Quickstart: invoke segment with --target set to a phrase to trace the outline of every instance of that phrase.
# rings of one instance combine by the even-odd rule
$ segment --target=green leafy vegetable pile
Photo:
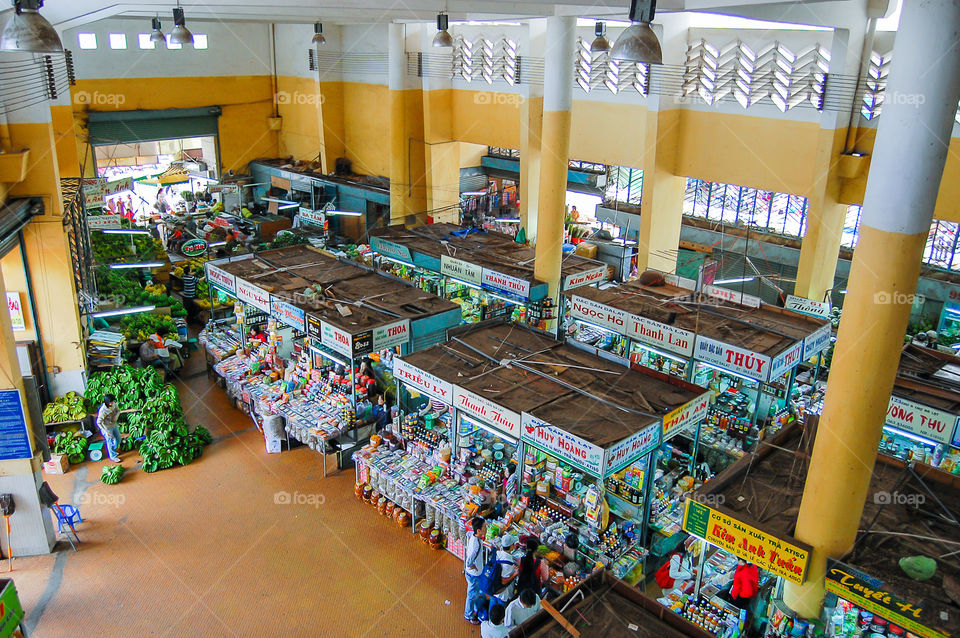
[[[83,396],[75,392],[71,391],[64,396],[56,399],[45,407],[42,415],[45,423],[57,423],[74,420],[81,420],[87,416],[87,409],[86,402]]]
[[[113,485],[119,483],[124,473],[124,467],[120,465],[113,466],[108,466],[103,468],[100,479],[103,484]]]
[[[87,396],[92,401],[102,402],[103,395],[109,393],[115,395],[119,409],[136,409],[140,411],[128,415],[127,420],[119,425],[120,432],[131,435],[122,442],[121,448],[132,446],[131,439],[146,436],[139,446],[144,471],[151,472],[172,467],[176,464],[187,465],[202,454],[202,448],[213,439],[205,427],[198,425],[192,429],[185,422],[182,407],[176,387],[163,382],[162,375],[153,368],[136,369],[130,366],[122,366],[92,375],[87,387]]]
[[[84,461],[85,455],[88,445],[88,441],[84,437],[72,432],[64,432],[56,435],[53,450],[54,454],[65,454],[71,464],[78,464]]]

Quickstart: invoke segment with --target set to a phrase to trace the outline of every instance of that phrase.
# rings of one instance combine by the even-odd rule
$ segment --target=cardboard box
[[[66,455],[62,454],[53,454],[50,461],[45,462],[42,467],[44,473],[49,474],[64,474],[70,469],[70,464]]]
[[[266,453],[271,454],[280,453],[282,448],[282,439],[267,438],[269,439],[265,439],[266,445]]]

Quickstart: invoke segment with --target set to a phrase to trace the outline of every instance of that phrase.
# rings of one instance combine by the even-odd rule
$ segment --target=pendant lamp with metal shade
[[[591,44],[590,49],[591,53],[597,54],[598,53],[609,52],[611,47],[610,43],[605,36],[606,28],[605,23],[601,22],[596,22],[595,29],[595,35],[596,37]]]
[[[44,17],[39,14],[39,10],[43,5],[43,0],[13,0],[11,8],[0,14],[0,50],[40,53],[63,53],[63,46],[55,29]]]
[[[326,42],[323,32],[322,23],[316,22],[314,25],[314,29],[315,33],[312,39],[312,43],[321,46],[325,44]]]
[[[148,40],[156,46],[161,45],[161,44],[166,45],[166,40],[161,28],[161,23],[160,18],[156,17],[151,20],[151,26],[152,30]]]
[[[186,44],[193,45],[193,34],[186,28],[183,8],[178,7],[173,9],[174,27],[170,33],[170,43],[184,45]]]
[[[654,17],[656,0],[631,0],[630,19],[633,24],[622,32],[614,44],[609,54],[610,59],[637,62],[649,64],[662,64],[662,53],[660,43],[650,24]]]
[[[440,48],[451,47],[453,46],[454,42],[452,35],[448,31],[449,22],[448,17],[445,13],[441,12],[437,16],[437,26],[438,32],[435,36],[432,42],[432,46]]]

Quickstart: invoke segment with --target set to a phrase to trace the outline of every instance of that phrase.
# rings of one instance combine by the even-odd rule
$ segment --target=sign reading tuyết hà
[[[919,602],[913,603],[884,589],[882,585],[869,582],[860,572],[838,561],[829,558],[825,580],[826,590],[850,602],[866,611],[882,617],[914,634],[923,638],[947,638],[948,634],[924,626],[919,620],[923,611],[923,604]]]
[[[683,530],[764,569],[798,584],[802,584],[805,580],[810,551],[809,547],[801,544],[797,541],[780,538],[756,528],[688,497],[686,501],[683,523]]]

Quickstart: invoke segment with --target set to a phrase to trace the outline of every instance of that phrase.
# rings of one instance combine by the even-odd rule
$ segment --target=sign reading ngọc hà
[[[463,282],[479,286],[481,285],[483,268],[477,265],[445,255],[441,255],[441,274],[457,279]]]
[[[957,419],[956,415],[893,395],[890,399],[884,424],[940,443],[950,444]]]
[[[805,581],[810,549],[801,545],[796,541],[779,538],[756,528],[688,497],[686,501],[683,523],[683,530],[764,569],[799,585]]]
[[[602,282],[607,279],[607,266],[597,267],[597,268],[572,274],[565,276],[563,284],[563,290],[571,290],[583,286]]]
[[[697,335],[694,350],[694,359],[711,364],[717,367],[761,381],[767,381],[769,377],[770,358],[764,355],[730,345],[701,335]]]
[[[638,341],[674,353],[688,357],[692,355],[696,336],[694,332],[661,323],[645,317],[628,314],[626,335]]]
[[[919,620],[923,611],[923,604],[919,602],[911,602],[887,590],[880,584],[869,582],[856,570],[838,561],[828,559],[827,572],[825,578],[825,587],[827,591],[833,593],[866,611],[882,617],[891,623],[897,625],[922,638],[948,638],[948,634],[924,626]]]
[[[649,425],[605,450],[604,469],[604,478],[617,472],[628,465],[645,456],[660,445],[662,425],[659,421]]]
[[[604,453],[603,449],[559,428],[553,426],[525,412],[521,414],[522,428],[521,439],[594,476],[599,477],[603,471]]]
[[[661,440],[665,442],[674,436],[689,429],[705,418],[709,408],[711,393],[706,391],[704,394],[672,411],[663,417],[663,432]]]
[[[477,394],[454,385],[454,407],[468,414],[478,418],[495,429],[515,439],[519,439],[521,431],[521,415],[508,409],[504,408]]]
[[[570,306],[570,313],[572,317],[594,324],[620,334],[627,334],[628,313],[621,309],[611,307],[577,295],[572,295]]]
[[[435,398],[448,405],[453,402],[453,386],[448,382],[428,372],[414,366],[399,358],[394,358],[394,378],[398,379],[433,398]]]

